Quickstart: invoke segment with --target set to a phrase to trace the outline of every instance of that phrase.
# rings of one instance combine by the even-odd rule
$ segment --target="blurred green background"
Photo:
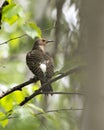
[[[37,36],[47,39],[55,40],[55,43],[49,44],[45,49],[50,52],[53,57],[55,66],[55,72],[63,73],[81,64],[81,61],[78,50],[79,48],[79,13],[78,15],[79,8],[79,4],[77,0],[31,0],[9,0],[9,5],[3,9],[2,23],[0,33],[0,44],[6,41],[25,34],[24,36],[8,42],[6,44],[0,45],[0,94],[10,88],[26,81],[33,77],[33,74],[31,73],[26,65],[26,61],[25,59],[27,52],[31,49],[34,42],[34,38]],[[5,97],[0,100],[0,130],[46,130],[79,130],[79,125],[78,125],[81,120],[81,116],[82,110],[75,110],[83,107],[82,100],[82,96],[76,95],[55,95],[46,97],[42,95],[37,96],[30,101],[26,104],[20,108],[18,105],[26,96],[28,96],[34,92],[34,90],[38,89],[40,85],[39,81],[38,83],[29,85],[23,88],[23,90],[14,92]],[[75,73],[63,78],[57,81],[52,84],[54,91],[63,92],[79,92],[81,88],[80,79],[82,75],[81,73]],[[52,112],[45,113],[45,111],[50,111]],[[12,109],[12,112],[6,113]],[[1,7],[3,2],[2,0],[1,0]],[[13,113],[10,115],[8,114]]]

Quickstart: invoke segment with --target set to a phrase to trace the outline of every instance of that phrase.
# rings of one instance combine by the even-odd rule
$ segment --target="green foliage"
[[[34,39],[36,38],[34,37],[38,37],[40,38],[42,34],[41,35],[41,31],[40,28],[34,23],[36,22],[28,22],[27,24],[27,14],[25,13],[24,12],[23,8],[18,4],[16,4],[11,0],[9,1],[9,5],[8,5],[3,8],[2,15],[2,20],[4,23],[8,23],[10,25],[16,24],[19,26],[17,27],[21,29],[21,33],[23,31],[29,36]],[[5,30],[6,27],[7,28],[5,24],[3,24]],[[17,29],[16,31],[18,31]]]
[[[11,4],[12,2],[12,0],[6,0]]]
[[[4,8],[2,12],[3,13],[2,18],[2,20],[10,24],[11,25],[15,23],[20,17],[23,17],[21,15],[23,11],[22,7],[13,3],[11,4],[10,4],[5,7]]]
[[[5,127],[8,123],[8,119],[6,115],[4,113],[0,112],[0,125],[1,123],[2,127]]]
[[[32,23],[29,23],[22,26],[24,27],[22,27],[25,33],[31,37],[31,38],[35,39],[35,37],[37,37],[41,38],[41,34],[42,36],[40,28],[34,23],[30,22]]]

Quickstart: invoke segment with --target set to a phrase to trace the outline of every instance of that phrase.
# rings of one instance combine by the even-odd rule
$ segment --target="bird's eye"
[[[42,41],[45,42],[44,38]]]

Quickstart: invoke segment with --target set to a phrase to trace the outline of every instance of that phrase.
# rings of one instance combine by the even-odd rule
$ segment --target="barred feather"
[[[54,68],[54,67],[52,59],[48,53],[43,53],[41,50],[35,49],[31,51],[27,54],[26,58],[26,62],[29,68],[32,72],[32,73],[38,77],[41,82],[41,84],[45,83],[53,76]],[[41,62],[42,63],[45,63],[46,65],[46,72],[44,76],[44,73],[40,67]],[[44,91],[53,91],[51,86],[50,85],[48,86],[47,87],[42,90]]]

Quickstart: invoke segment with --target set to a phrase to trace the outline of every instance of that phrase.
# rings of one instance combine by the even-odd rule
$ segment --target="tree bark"
[[[80,9],[80,16],[81,20],[80,29],[80,50],[81,50],[80,54],[83,55],[84,61],[85,59],[88,66],[86,72],[87,75],[84,81],[84,90],[86,92],[87,98],[85,106],[85,110],[83,116],[82,126],[82,130],[104,130],[104,1],[100,0],[81,0]]]

